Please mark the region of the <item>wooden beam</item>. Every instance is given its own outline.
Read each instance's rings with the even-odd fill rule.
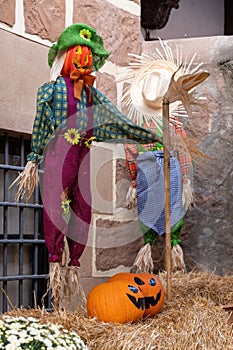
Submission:
[[[170,301],[172,300],[171,265],[171,238],[170,215],[170,157],[169,122],[169,101],[164,97],[162,107],[163,105],[163,135],[164,157],[164,180],[165,202],[164,206],[165,220],[165,231],[166,253],[166,262],[167,284],[167,300]]]

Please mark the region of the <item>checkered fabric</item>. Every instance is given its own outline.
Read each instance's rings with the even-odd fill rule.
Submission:
[[[34,123],[33,129],[31,147],[32,151],[28,156],[26,160],[36,162],[40,160],[45,147],[53,135],[57,127],[65,126],[67,118],[68,109],[67,102],[67,90],[65,81],[63,77],[59,77],[55,82],[46,83],[38,89],[37,100],[37,111]],[[90,89],[92,100],[92,108],[94,123],[94,130],[93,134],[96,141],[122,142],[127,143],[133,142],[146,143],[144,144],[161,141],[160,137],[155,135],[152,131],[146,129],[135,124],[125,116],[95,87],[91,86]],[[88,123],[88,103],[90,107],[85,87],[82,91],[82,97],[81,101],[77,100],[77,104],[78,115],[77,126],[78,130],[86,130]]]
[[[149,151],[139,155],[137,159],[138,170],[137,175],[137,202],[139,219],[143,224],[157,232],[160,235],[164,234],[165,230],[164,201],[164,173],[163,169],[164,165],[163,151]],[[182,207],[182,176],[179,161],[171,155],[170,160],[170,223],[172,227],[184,217],[185,212]]]
[[[126,160],[126,164],[128,168],[131,179],[131,183],[134,188],[136,188],[137,170],[137,158],[140,153],[150,151],[161,150],[163,146],[159,143],[151,143],[142,145],[131,144],[127,144],[124,146],[125,150]],[[182,179],[183,183],[188,182],[188,178],[190,173],[191,163],[191,159],[189,155],[185,153],[180,150],[174,150],[174,151],[179,160],[180,165],[182,174]],[[182,124],[177,120],[179,119],[175,118],[170,120],[171,121],[170,128],[170,138],[175,134],[186,138],[186,134]],[[152,123],[149,127],[150,131],[151,129],[156,135],[157,131],[156,128]]]

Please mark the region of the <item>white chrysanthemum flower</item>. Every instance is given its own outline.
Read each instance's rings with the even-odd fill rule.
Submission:
[[[27,320],[28,321],[33,322],[38,324],[39,323],[38,319],[32,317],[28,317]]]
[[[50,330],[54,331],[55,334],[60,334],[61,333],[60,330],[61,327],[57,325],[51,324],[50,329]]]
[[[20,342],[18,338],[16,336],[12,335],[8,337],[7,340],[10,346],[11,345],[15,348],[13,349],[17,349],[17,347],[19,347],[21,343]]]
[[[11,344],[7,344],[5,347],[5,350],[15,350],[15,346]]]
[[[40,331],[39,330],[35,328],[29,327],[28,331],[31,336],[35,336],[40,334]]]
[[[71,349],[78,350],[89,350],[76,332],[71,332],[65,329],[61,325],[47,324],[40,324],[39,321],[32,317],[29,318],[4,316],[1,322],[0,327],[0,349],[13,350],[22,350],[25,346],[30,349],[34,350],[35,342],[36,340],[37,344],[37,348],[41,350],[51,350],[55,349],[60,350],[66,349],[73,350]]]
[[[49,339],[44,339],[43,341],[46,346],[48,347],[52,347],[52,345],[53,345],[51,340]]]
[[[12,343],[18,340],[18,338],[14,335],[9,335],[7,339],[8,341],[8,342]]]
[[[20,338],[22,339],[27,338],[28,334],[26,330],[24,329],[20,331]]]
[[[21,316],[19,317],[18,318],[19,321],[27,322],[27,319],[25,317]]]
[[[39,334],[40,335],[37,335],[33,338],[36,340],[42,342],[44,341],[44,337]]]

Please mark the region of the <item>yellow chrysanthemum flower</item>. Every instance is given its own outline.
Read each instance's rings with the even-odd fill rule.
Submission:
[[[79,133],[75,128],[70,128],[72,129],[68,129],[68,130],[64,135],[64,139],[65,137],[66,141],[73,145],[75,145],[79,143],[81,137]]]
[[[80,32],[80,36],[85,39],[89,41],[90,41],[92,35],[90,31],[87,29],[82,29]]]

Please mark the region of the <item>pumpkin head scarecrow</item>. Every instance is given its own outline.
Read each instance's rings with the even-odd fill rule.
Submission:
[[[87,242],[89,226],[91,219],[90,164],[90,149],[92,141],[133,142],[149,143],[161,141],[160,137],[142,127],[137,125],[125,116],[97,89],[93,86],[95,78],[90,72],[100,70],[110,53],[105,50],[102,39],[97,33],[95,29],[83,23],[76,23],[66,28],[53,46],[49,49],[48,60],[51,71],[50,81],[46,83],[38,89],[37,100],[37,110],[34,122],[31,145],[31,152],[28,156],[25,169],[16,180],[19,184],[17,199],[23,196],[30,197],[38,183],[38,167],[41,162],[44,170],[42,192],[42,197],[44,208],[44,230],[45,242],[49,252],[50,270],[50,285],[56,304],[60,307],[69,307],[70,300],[75,298],[75,293],[79,293],[79,279],[78,268],[80,264],[79,260]]]

